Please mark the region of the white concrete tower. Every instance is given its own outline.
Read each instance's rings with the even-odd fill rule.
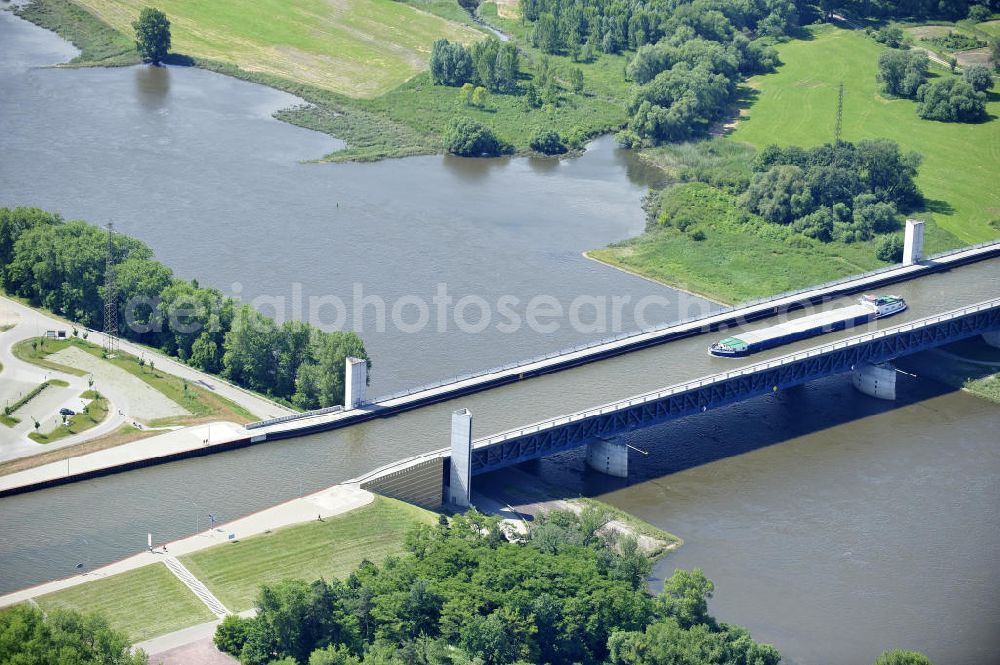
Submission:
[[[461,507],[469,507],[471,500],[471,462],[472,440],[472,413],[467,409],[460,409],[453,412],[452,417],[451,446],[449,502]]]
[[[903,258],[902,265],[912,265],[920,262],[923,257],[924,233],[924,221],[907,219],[905,233]]]
[[[347,357],[345,362],[344,401],[344,409],[348,410],[359,407],[364,401],[367,378],[367,361],[362,359]]]

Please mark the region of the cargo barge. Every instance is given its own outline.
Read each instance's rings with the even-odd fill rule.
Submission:
[[[742,357],[756,352],[814,336],[848,328],[876,319],[887,317],[905,310],[907,306],[904,299],[895,295],[866,295],[859,298],[858,304],[808,316],[774,326],[729,337],[713,344],[708,350],[711,355],[722,357]]]

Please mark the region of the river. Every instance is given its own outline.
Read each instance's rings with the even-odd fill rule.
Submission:
[[[563,301],[582,295],[668,295],[675,308],[660,311],[661,318],[691,313],[703,303],[581,258],[580,252],[639,232],[643,222],[638,203],[655,176],[604,139],[580,159],[559,161],[518,159],[482,161],[427,157],[370,164],[302,164],[339,146],[334,139],[275,122],[269,113],[297,101],[288,95],[198,70],[135,68],[108,70],[33,69],[73,56],[65,42],[0,11],[0,91],[0,205],[31,204],[117,227],[145,240],[179,275],[244,296],[308,294],[349,294],[355,282],[389,300],[411,293],[429,298],[440,281],[455,295],[476,294],[490,302],[507,293],[524,299],[543,292]],[[583,471],[579,453],[561,455],[536,465],[537,472],[576,491],[592,493],[684,537],[686,545],[654,570],[659,580],[676,566],[702,566],[719,587],[710,607],[721,619],[747,625],[758,639],[775,643],[791,664],[869,664],[881,649],[896,646],[925,650],[936,663],[992,663],[1000,649],[995,627],[1000,625],[1000,500],[996,479],[1000,470],[1000,409],[924,379],[902,378],[898,403],[879,402],[855,393],[844,376],[642,432],[629,442],[650,454],[632,453],[628,484]],[[76,561],[91,567],[141,549],[149,530],[161,541],[190,533],[209,511],[228,519],[344,479],[394,458],[442,446],[448,403],[407,415],[410,430],[395,420],[143,470],[0,501],[0,591],[72,573]],[[600,402],[612,393],[669,384],[680,372],[714,368],[697,339],[466,398],[476,417],[477,433]],[[375,362],[375,391],[391,390],[592,339],[565,327],[553,333],[392,332],[364,335]],[[986,298],[1000,286],[996,261],[899,287],[913,304],[912,317],[944,306],[967,285],[969,299]]]

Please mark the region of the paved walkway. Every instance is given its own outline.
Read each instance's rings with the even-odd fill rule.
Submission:
[[[163,551],[163,545],[156,543],[156,534],[153,534],[154,547],[152,552],[146,551],[86,573],[46,583],[0,596],[0,607],[27,601],[35,597],[127,571],[227,542],[232,539],[246,537],[293,524],[312,521],[320,517],[324,519],[362,507],[372,502],[374,495],[353,485],[341,484],[264,510],[222,525],[214,529],[166,544],[167,552]],[[145,547],[146,543],[141,542],[136,547]]]

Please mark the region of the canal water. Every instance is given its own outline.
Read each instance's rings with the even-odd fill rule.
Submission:
[[[516,159],[482,162],[431,157],[370,164],[324,165],[298,163],[337,148],[335,140],[270,120],[271,111],[296,101],[289,96],[195,69],[62,70],[29,68],[70,58],[73,51],[60,40],[0,11],[0,153],[0,205],[33,204],[118,227],[147,241],[178,274],[227,290],[240,281],[243,296],[290,295],[296,282],[306,294],[344,293],[356,281],[387,299],[410,293],[431,294],[440,280],[457,296],[549,293],[562,300],[584,294],[676,295],[665,289],[581,259],[578,252],[636,233],[643,225],[638,203],[652,176],[605,140],[578,160],[557,162]],[[578,452],[536,464],[535,471],[576,491],[595,494],[685,538],[686,546],[656,567],[658,580],[677,566],[702,566],[719,587],[710,608],[722,619],[745,625],[799,664],[870,663],[881,649],[896,646],[925,650],[938,663],[988,663],[1000,650],[994,628],[1000,624],[998,537],[1000,533],[1000,409],[926,380],[902,378],[896,405],[857,395],[842,376],[637,434],[628,484],[583,471]],[[227,520],[347,478],[386,462],[444,445],[449,409],[469,406],[479,435],[719,370],[700,337],[341,431],[188,461],[0,500],[0,591],[74,573],[76,562],[92,567],[140,550],[149,531],[160,541],[192,533],[210,511]],[[575,343],[581,336],[572,332],[475,335],[454,332],[365,335],[376,361],[376,390],[389,390]],[[899,321],[988,298],[1000,290],[1000,262],[993,261],[898,287],[913,306]]]

